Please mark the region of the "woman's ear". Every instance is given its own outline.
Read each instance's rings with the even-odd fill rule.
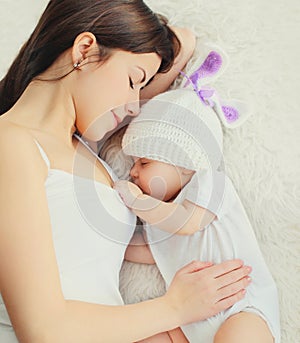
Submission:
[[[73,65],[77,67],[76,68],[80,67],[80,64],[87,58],[88,58],[90,52],[93,50],[98,48],[96,37],[90,32],[83,32],[78,35],[75,40],[73,44],[72,51],[72,55]]]

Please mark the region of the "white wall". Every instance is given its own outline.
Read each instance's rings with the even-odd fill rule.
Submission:
[[[2,78],[19,50],[22,44],[26,41],[33,29],[48,1],[49,0],[0,0],[0,78]]]

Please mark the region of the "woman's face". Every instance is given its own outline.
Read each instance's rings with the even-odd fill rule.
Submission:
[[[164,201],[168,201],[177,195],[181,189],[183,185],[182,181],[182,174],[183,168],[162,162],[145,158],[137,158],[130,172],[130,176],[132,177],[132,181],[138,186],[139,186],[144,193],[153,196],[153,197]]]
[[[78,78],[74,98],[76,113],[76,125],[79,131],[87,138],[93,141],[99,140],[108,132],[114,129],[127,115],[134,116],[138,115],[139,111],[139,95],[140,91],[155,74],[159,68],[162,59],[155,53],[136,54],[129,52],[119,50],[114,52],[110,58],[103,64],[99,66],[95,63],[85,64],[78,72]]]

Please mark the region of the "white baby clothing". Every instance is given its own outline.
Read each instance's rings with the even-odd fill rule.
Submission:
[[[193,260],[208,261],[216,263],[231,259],[238,258],[243,260],[245,264],[254,268],[251,274],[252,282],[247,289],[245,298],[226,310],[206,320],[181,327],[190,343],[206,342],[204,343],[212,343],[216,332],[222,323],[230,316],[239,312],[244,311],[255,313],[263,318],[267,323],[275,339],[275,343],[280,343],[280,328],[278,299],[276,286],[262,255],[252,228],[246,213],[230,179],[222,172],[201,171],[195,173],[192,179],[182,190],[174,202],[181,203],[186,199],[213,212],[217,217],[211,224],[191,235],[185,236],[167,233],[145,223],[148,241],[153,255],[159,269],[168,286],[179,269]]]
[[[65,299],[79,300],[91,303],[117,305],[122,305],[123,301],[119,291],[119,274],[126,249],[135,229],[136,217],[124,204],[116,191],[105,184],[71,174],[61,170],[51,169],[49,161],[41,146],[36,142],[43,158],[48,168],[48,176],[45,184],[52,227],[53,240],[60,276],[62,288]],[[0,343],[18,343],[1,296],[0,297]],[[105,162],[99,159],[115,181],[116,177]],[[83,144],[85,143],[77,136]]]

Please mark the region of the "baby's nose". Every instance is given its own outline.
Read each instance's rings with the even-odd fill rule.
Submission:
[[[138,176],[138,171],[135,165],[136,164],[134,164],[130,171],[130,176],[133,178],[137,178]]]

